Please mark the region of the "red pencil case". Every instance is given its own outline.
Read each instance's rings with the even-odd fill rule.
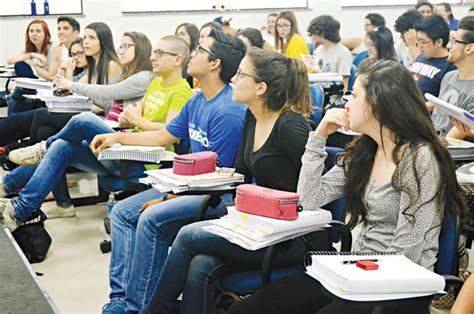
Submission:
[[[201,152],[195,153],[182,155],[178,155],[174,157],[173,166],[173,173],[179,175],[196,175],[214,172],[216,170],[217,156],[216,152]]]
[[[290,192],[276,190],[249,184],[238,185],[236,192],[236,209],[242,212],[272,218],[286,220],[294,220],[298,218],[298,212],[302,210],[302,206],[300,206],[298,194]]]

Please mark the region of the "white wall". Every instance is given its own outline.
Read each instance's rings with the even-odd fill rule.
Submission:
[[[161,36],[173,33],[176,26],[183,22],[191,22],[200,25],[219,15],[233,16],[232,27],[239,28],[248,26],[259,27],[264,23],[266,15],[271,11],[234,11],[221,13],[217,12],[169,13],[133,14],[122,15],[120,8],[120,0],[83,0],[83,6],[84,16],[77,18],[83,27],[92,22],[99,21],[107,23],[113,30],[116,46],[122,33],[126,31],[140,31],[148,35],[154,45]],[[331,14],[342,23],[341,31],[342,37],[357,36],[363,36],[363,17],[370,12],[377,12],[385,16],[388,25],[391,29],[396,18],[409,7],[405,6],[389,7],[361,7],[341,9],[339,0],[313,0],[313,9],[296,11],[301,31],[306,35],[306,29],[311,19],[318,15],[325,14]],[[13,17],[9,18],[0,18],[0,64],[9,56],[20,52],[23,48],[24,35],[25,27],[31,19],[30,17]],[[469,6],[453,6],[454,15],[459,18],[465,16]],[[56,17],[46,17],[54,39],[56,38]],[[171,0],[149,0],[153,1],[173,1]]]

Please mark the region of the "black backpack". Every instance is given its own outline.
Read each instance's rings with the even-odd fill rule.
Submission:
[[[37,263],[41,262],[45,259],[52,241],[50,236],[44,226],[44,221],[47,219],[44,213],[39,209],[32,218],[26,223],[20,226],[12,232],[14,238],[30,263]]]

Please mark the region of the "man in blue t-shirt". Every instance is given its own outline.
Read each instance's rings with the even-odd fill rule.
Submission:
[[[439,95],[441,82],[445,74],[456,69],[454,65],[448,63],[447,59],[448,53],[446,46],[448,45],[450,31],[449,26],[443,18],[439,16],[430,16],[422,20],[419,24],[415,25],[417,33],[417,38],[418,46],[421,52],[411,67],[411,71],[422,94],[429,93],[435,96]]]
[[[147,145],[166,146],[174,143],[181,139],[190,139],[192,152],[211,151],[216,152],[221,166],[232,168],[239,148],[246,107],[232,101],[232,88],[229,84],[245,54],[245,46],[241,40],[218,31],[213,30],[208,38],[192,53],[187,72],[193,77],[199,80],[201,91],[188,101],[180,113],[163,130],[135,133],[121,133],[98,135],[91,144],[91,148],[97,152],[116,143],[135,145]],[[177,196],[159,192],[155,189],[150,189],[119,202],[112,210],[111,221],[112,254],[109,274],[111,290],[110,301],[103,309],[103,313],[138,312],[150,299],[166,259],[169,247],[181,227],[195,221],[197,208],[207,196],[203,195],[189,196]],[[226,205],[232,202],[232,195],[224,195],[219,205],[206,211],[206,219],[216,218],[226,213]],[[170,57],[164,52],[162,58]]]

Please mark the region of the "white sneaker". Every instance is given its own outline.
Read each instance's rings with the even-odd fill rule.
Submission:
[[[21,225],[21,222],[16,219],[14,215],[14,210],[10,199],[1,198],[0,201],[0,211],[2,214],[5,226],[12,232],[18,227]]]
[[[50,208],[43,208],[42,210],[48,219],[63,218],[73,217],[76,215],[74,206],[70,205],[69,207],[63,207],[56,205]]]
[[[38,165],[46,153],[42,148],[43,142],[41,142],[34,145],[21,148],[11,151],[8,156],[8,159],[12,162],[18,165]]]

